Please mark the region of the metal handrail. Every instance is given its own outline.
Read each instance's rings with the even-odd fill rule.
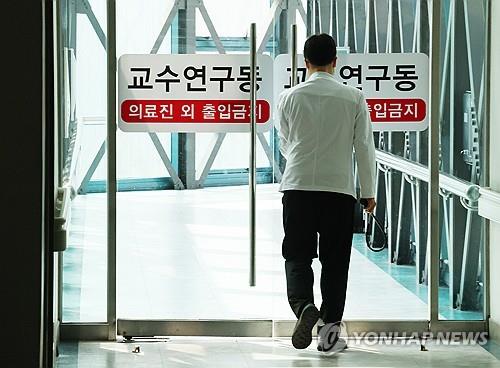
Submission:
[[[498,214],[498,209],[500,209],[500,192],[490,188],[490,187],[482,187],[479,189],[479,193],[481,197],[480,207],[482,205],[488,204],[486,205],[492,206],[496,208]],[[500,218],[500,215],[497,214],[494,218],[487,216],[486,217],[497,222]]]
[[[492,189],[488,187],[480,188],[480,199],[478,205],[479,215],[490,220],[495,222],[500,223],[500,192]]]
[[[487,199],[500,205],[500,192],[494,190],[488,187],[481,187],[479,191],[481,196]]]
[[[429,170],[427,166],[415,162],[387,152],[376,149],[376,158],[378,163],[405,174],[407,174],[417,179],[429,183]],[[439,187],[445,190],[460,197],[465,198],[472,202],[477,202],[480,196],[480,186],[473,184],[457,178],[445,173],[439,173]]]

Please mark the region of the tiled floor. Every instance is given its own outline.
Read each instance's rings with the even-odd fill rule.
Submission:
[[[249,244],[248,239],[248,190],[247,186],[210,188],[180,191],[120,192],[117,201],[117,309],[119,318],[156,319],[238,319],[243,318],[294,319],[287,302],[283,260],[281,254],[282,227],[281,220],[281,196],[276,185],[259,185],[257,192],[257,287],[248,287]],[[106,197],[102,193],[77,197],[73,203],[69,245],[64,254],[63,320],[98,322],[106,319]],[[387,260],[387,254],[378,253],[376,260],[366,249],[363,235],[357,234],[354,239],[344,319],[427,319],[426,286],[417,283],[415,267],[391,264]],[[320,266],[316,259],[313,264],[315,272],[315,299],[320,302],[319,282]],[[443,315],[453,310],[442,304],[440,311]],[[476,319],[468,314],[465,318]],[[448,295],[447,288],[442,295]]]
[[[375,344],[353,340],[348,340],[349,348],[341,353],[326,355],[315,350],[315,340],[308,349],[299,351],[292,347],[289,339],[221,338],[179,338],[166,341],[152,342],[92,342],[66,343],[62,345],[57,367],[62,368],[90,367],[94,368],[115,367],[119,368],[134,367],[154,368],[159,367],[171,368],[238,367],[283,367],[402,367],[475,368],[500,367],[500,361],[479,345],[452,344],[446,345],[430,341],[426,343],[427,351],[420,351],[420,346],[417,340],[407,340],[389,345],[385,343]],[[139,353],[132,352],[137,346],[141,347]]]
[[[155,319],[237,319],[241,318],[288,319],[294,318],[287,302],[283,259],[281,255],[282,228],[281,219],[281,196],[275,185],[259,185],[257,195],[257,287],[248,287],[249,244],[248,239],[248,187],[209,188],[189,191],[162,191],[118,193],[117,208],[117,300],[118,316],[122,318]],[[65,321],[100,321],[105,319],[106,256],[105,205],[103,195],[77,196],[74,202],[69,246],[64,255],[64,288],[63,301]],[[358,250],[364,247],[364,238],[359,233],[354,240],[356,246],[352,253],[345,319],[425,319],[427,314],[426,302],[402,285]],[[414,267],[401,265],[398,270],[406,272],[406,279],[417,289],[424,287],[417,284]],[[319,288],[320,265],[316,258],[313,265],[315,272],[315,298],[319,303],[321,299]]]

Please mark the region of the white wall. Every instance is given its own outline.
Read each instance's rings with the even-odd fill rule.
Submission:
[[[491,26],[491,73],[490,104],[491,108],[490,119],[490,181],[491,187],[495,190],[500,191],[500,170],[498,170],[498,161],[500,157],[500,145],[497,143],[500,138],[500,104],[497,103],[500,101],[500,48],[497,46],[500,45],[500,1],[492,1]],[[491,222],[490,225],[490,278],[489,282],[490,288],[490,306],[491,310],[490,329],[491,336],[496,340],[500,342],[500,224]]]

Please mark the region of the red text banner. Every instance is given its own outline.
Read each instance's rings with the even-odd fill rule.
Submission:
[[[124,123],[157,123],[161,124],[176,123],[205,123],[248,124],[250,121],[250,100],[129,100],[122,101],[121,108],[121,118]],[[257,124],[264,124],[270,120],[270,105],[268,101],[264,100],[257,100],[256,109],[255,113]]]
[[[382,122],[418,122],[423,121],[426,117],[426,102],[422,99],[397,99],[385,98],[383,99],[367,99],[368,109],[370,113],[371,120],[373,123]]]

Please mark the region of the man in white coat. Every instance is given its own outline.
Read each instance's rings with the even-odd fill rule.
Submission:
[[[285,262],[288,301],[298,319],[292,338],[294,348],[303,349],[309,346],[312,340],[312,330],[318,321],[318,351],[329,351],[345,347],[345,341],[339,340],[340,326],[344,310],[353,231],[354,206],[356,201],[355,182],[353,171],[353,151],[357,163],[361,197],[367,199],[366,211],[371,212],[375,209],[375,177],[376,173],[375,150],[371,123],[366,101],[361,91],[338,82],[333,77],[337,59],[335,39],[326,34],[312,35],[305,43],[304,56],[308,73],[308,80],[282,93],[278,106],[278,127],[281,151],[287,162],[280,187],[282,193],[284,237],[282,251]],[[312,259],[318,257],[322,265],[321,284],[322,303],[319,311],[314,304]]]

